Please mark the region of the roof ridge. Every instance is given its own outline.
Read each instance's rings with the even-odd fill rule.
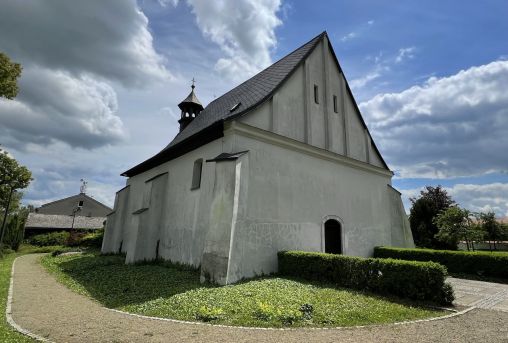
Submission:
[[[256,108],[267,101],[296,70],[328,33],[324,31],[319,34],[251,77],[222,95],[208,104],[199,115],[186,126],[184,130],[178,133],[168,145],[155,155],[121,174],[129,177],[140,173],[156,165],[185,153],[222,135],[224,121],[238,117]],[[192,141],[193,136],[207,132],[208,140]]]
[[[318,38],[323,38],[320,36],[324,36],[328,34],[327,33],[326,30],[319,34],[297,48],[288,53],[271,64],[250,77],[241,83],[231,89],[219,97],[211,101],[205,108],[205,109],[211,104],[215,102],[249,81],[258,75],[262,73],[268,69],[274,66],[283,60],[299,50],[308,44],[312,42]]]

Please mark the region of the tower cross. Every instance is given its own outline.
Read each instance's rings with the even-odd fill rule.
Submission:
[[[191,79],[192,83],[192,86],[190,87],[195,88],[195,82],[196,82],[194,78],[194,76],[192,80]]]

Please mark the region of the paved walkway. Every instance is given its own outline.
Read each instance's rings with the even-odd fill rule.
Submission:
[[[54,342],[243,342],[413,342],[508,342],[508,313],[500,311],[475,309],[462,315],[446,319],[408,324],[346,329],[331,329],[267,330],[232,328],[153,320],[128,315],[105,309],[95,302],[71,291],[59,283],[40,266],[37,255],[27,255],[16,259],[13,286],[12,317],[19,326]]]
[[[455,292],[456,302],[458,304],[470,307],[472,306],[485,309],[490,309],[508,311],[508,285],[488,282],[452,278],[448,278],[448,282],[452,284]]]

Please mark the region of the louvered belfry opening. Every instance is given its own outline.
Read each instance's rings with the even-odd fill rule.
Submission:
[[[185,129],[185,127],[197,117],[204,108],[200,102],[195,94],[194,90],[195,86],[194,84],[190,87],[192,88],[191,92],[178,106],[181,111],[181,117],[178,121],[180,125],[180,132]]]

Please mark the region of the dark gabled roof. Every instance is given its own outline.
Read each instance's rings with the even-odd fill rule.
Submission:
[[[224,121],[232,119],[256,108],[268,100],[305,60],[323,38],[327,35],[326,30],[303,45],[243,83],[213,101],[191,122],[162,150],[154,156],[121,174],[123,176],[131,177],[184,154],[196,148],[223,136],[223,125]],[[346,82],[347,89],[358,112],[361,113],[349,87]],[[342,71],[330,42],[328,44],[338,68]],[[380,157],[385,167],[389,169],[380,153],[372,140],[373,147]],[[361,115],[359,116],[365,128],[367,127]]]
[[[223,136],[220,132],[210,132],[213,125],[222,129],[222,122],[240,115],[257,107],[272,96],[279,87],[305,59],[312,51],[317,44],[327,33],[323,32],[305,44],[246,81],[213,101],[181,132],[174,138],[172,142],[156,155],[122,174],[124,176],[133,176],[164,162],[188,152],[190,147],[178,147],[183,143],[187,144],[193,136],[204,131],[209,131],[201,145]]]

